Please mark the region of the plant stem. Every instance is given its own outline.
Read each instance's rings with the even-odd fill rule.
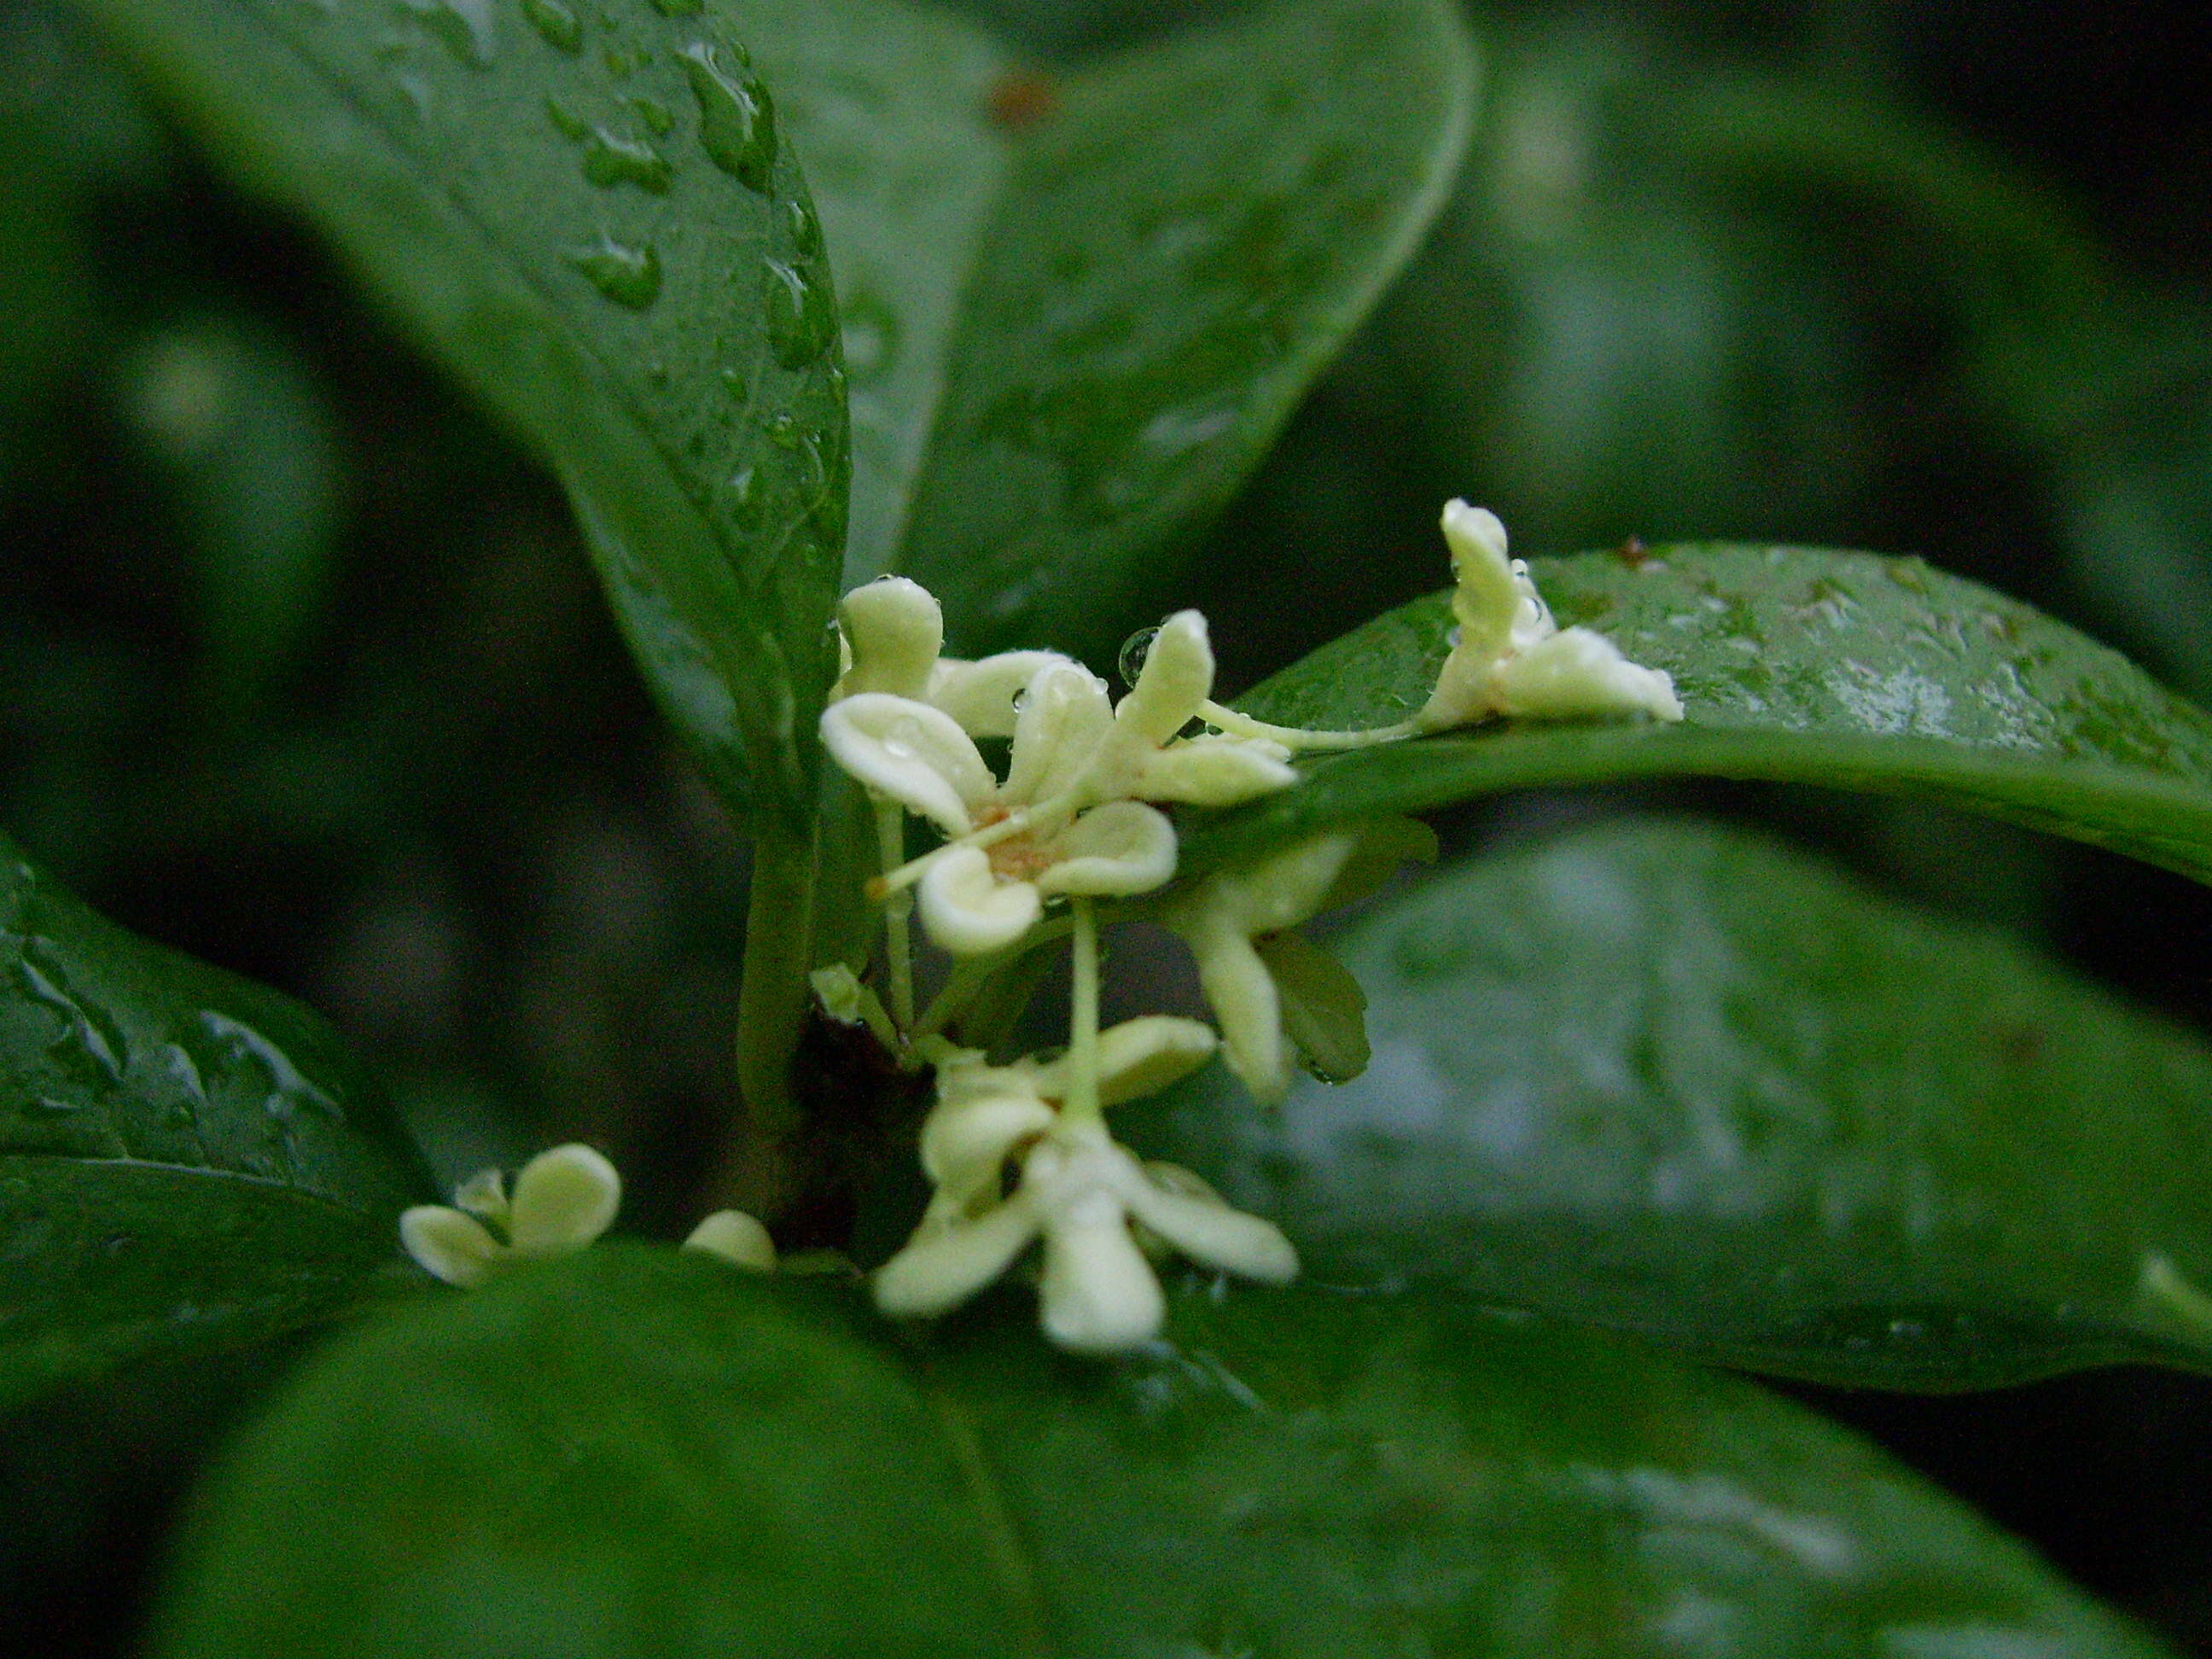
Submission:
[[[737,1066],[740,1096],[754,1129],[779,1139],[797,1125],[791,1094],[791,1070],[807,1010],[816,849],[811,838],[763,834],[754,846],[738,1028]]]
[[[1062,1115],[1071,1121],[1096,1121],[1101,1118],[1098,1067],[1099,975],[1097,935],[1090,899],[1074,895],[1070,901],[1073,923],[1072,1007],[1069,1051],[1069,1085]]]
[[[890,1006],[893,1019],[902,1034],[913,1031],[915,1017],[910,925],[913,905],[912,893],[902,887],[887,895],[884,913],[886,955],[889,977]],[[903,810],[896,802],[878,799],[874,809],[881,867],[887,876],[904,860]]]

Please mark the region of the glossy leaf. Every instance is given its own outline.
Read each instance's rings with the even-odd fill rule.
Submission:
[[[988,39],[938,15],[869,1],[744,0],[733,9],[781,96],[820,202],[839,278],[853,386],[855,468],[848,581],[903,568],[944,599],[955,646],[971,650],[1045,642],[1111,648],[1127,615],[1159,608],[1143,597],[1257,461],[1303,391],[1405,260],[1441,203],[1466,141],[1474,77],[1456,9],[1439,0],[1285,0],[1062,75],[1021,68]]]
[[[2168,692],[2118,654],[2017,601],[1911,559],[1779,547],[1693,545],[1661,548],[1632,560],[1606,553],[1532,562],[1532,571],[1561,624],[1586,623],[1611,636],[1632,659],[1672,673],[1686,715],[1680,724],[1561,722],[1495,726],[1315,760],[1299,787],[1193,826],[1185,863],[1194,869],[1281,842],[1328,822],[1428,808],[1502,790],[1687,774],[1788,781],[1910,795],[1987,812],[2124,852],[2202,879],[2212,879],[2212,716]],[[1319,727],[1364,726],[1399,720],[1424,702],[1446,653],[1451,613],[1440,595],[1394,611],[1322,648],[1255,690],[1239,706],[1269,720]]]
[[[847,456],[835,305],[818,225],[767,94],[721,21],[694,0],[609,9],[560,0],[407,0],[392,7],[303,3],[299,0],[92,0],[91,9],[150,66],[186,116],[252,179],[308,213],[428,343],[554,465],[571,495],[617,611],[663,705],[724,785],[799,825],[811,800],[812,719],[835,665],[825,636],[842,538]]]
[[[1633,1330],[1728,1362],[1845,1384],[1936,1389],[1988,1386],[2130,1358],[2211,1368],[2212,1206],[2212,1048],[2069,975],[2003,936],[1910,910],[1762,837],[1691,823],[1627,820],[1468,863],[1383,905],[1334,944],[1368,994],[1372,1064],[1340,1088],[1301,1081],[1279,1114],[1258,1109],[1218,1074],[1201,1079],[1135,1137],[1150,1152],[1194,1166],[1237,1202],[1280,1222],[1320,1280],[1364,1286],[1447,1282],[1492,1301]]]
[[[960,1656],[1269,1654],[1272,1659],[1381,1659],[1413,1653],[1930,1656],[1991,1652],[2148,1656],[2156,1647],[2059,1585],[2022,1550],[1845,1435],[1741,1382],[1680,1370],[1620,1344],[1443,1308],[1297,1292],[1178,1297],[1171,1343],[1120,1365],[1068,1361],[1043,1348],[1025,1313],[1003,1305],[931,1341],[901,1342],[842,1287],[746,1278],[714,1261],[632,1249],[595,1252],[386,1320],[326,1355],[246,1441],[211,1491],[154,1651],[167,1659],[269,1651],[318,1658],[412,1652],[561,1655],[574,1659],[777,1654]]]
[[[88,911],[0,841],[0,1404],[127,1358],[228,1347],[320,1319],[358,1299],[397,1259],[397,1211],[423,1195],[421,1171],[374,1088],[349,1064],[325,1023],[286,999],[137,939]]]

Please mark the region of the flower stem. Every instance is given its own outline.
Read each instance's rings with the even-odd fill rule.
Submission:
[[[887,894],[885,903],[886,952],[890,1011],[894,1022],[902,1032],[912,1031],[915,1016],[910,924],[913,904],[912,893],[902,888]],[[873,803],[881,866],[886,875],[896,870],[903,860],[904,811],[896,802],[879,799]]]
[[[1269,740],[1296,750],[1341,750],[1374,745],[1419,735],[1419,728],[1411,720],[1379,727],[1346,731],[1321,731],[1279,726],[1255,719],[1209,700],[1200,704],[1198,712],[1202,719],[1232,736]]]
[[[1099,1121],[1103,1114],[1099,1102],[1099,962],[1096,923],[1090,898],[1071,895],[1070,904],[1073,924],[1072,965],[1073,975],[1068,1089],[1063,1105],[1063,1117],[1075,1122]]]
[[[738,1012],[736,1063],[741,1097],[757,1131],[780,1139],[795,1127],[789,1077],[811,993],[809,975],[816,849],[811,838],[766,833],[755,842]]]

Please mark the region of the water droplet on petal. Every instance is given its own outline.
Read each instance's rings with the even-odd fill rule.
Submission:
[[[582,24],[575,11],[562,0],[521,0],[524,15],[533,28],[549,45],[567,55],[576,56],[581,50],[583,36]]]
[[[772,259],[763,262],[767,277],[769,341],[777,362],[787,370],[798,370],[818,357],[829,344],[836,326],[834,300],[823,276]]]
[[[661,269],[657,252],[649,244],[633,247],[603,234],[598,243],[568,250],[563,258],[586,277],[603,296],[629,309],[642,311],[653,304],[661,287]]]
[[[715,166],[757,191],[768,190],[776,144],[773,106],[765,88],[756,79],[732,73],[720,61],[716,46],[698,41],[678,54],[701,111],[700,143]]]
[[[648,141],[614,133],[602,127],[593,129],[586,143],[581,160],[584,174],[591,183],[604,188],[628,182],[655,195],[665,194],[671,187],[672,170],[666,158]]]
[[[1155,626],[1138,630],[1122,644],[1118,660],[1119,673],[1125,683],[1133,687],[1141,673],[1153,643],[1161,629]]]

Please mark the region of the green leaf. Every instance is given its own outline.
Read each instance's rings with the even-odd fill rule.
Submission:
[[[2116,1656],[2160,1650],[2058,1583],[2022,1550],[1850,1437],[1745,1383],[1679,1369],[1620,1344],[1442,1308],[1297,1293],[1178,1297],[1169,1343],[1119,1365],[1071,1362],[1045,1349],[1025,1316],[969,1320],[943,1340],[898,1342],[842,1287],[749,1279],[709,1260],[608,1249],[385,1320],[325,1356],[246,1440],[210,1493],[154,1651],[169,1659],[267,1651],[315,1658],[423,1652],[624,1659],[629,1656],[862,1655],[934,1659],[1256,1653],[1279,1659],[1380,1659],[1413,1653],[1932,1656],[2000,1651]]]
[[[398,0],[392,5],[324,5],[310,0],[88,0],[90,9],[150,66],[185,116],[248,177],[314,218],[377,290],[494,410],[546,455],[567,487],[617,611],[664,707],[730,793],[746,793],[795,833],[811,812],[814,718],[835,665],[826,636],[842,544],[848,459],[835,304],[817,222],[788,144],[778,141],[771,101],[720,21],[692,0],[607,9],[571,0]]]
[[[397,1256],[396,1214],[422,1194],[420,1168],[374,1089],[353,1066],[323,1021],[286,999],[131,936],[68,896],[0,839],[0,1404],[130,1358],[229,1347],[318,1320],[359,1299]]]
[[[1194,870],[1265,849],[1333,822],[1429,808],[1502,790],[1687,774],[1796,781],[1905,795],[1978,811],[2132,854],[2201,879],[2212,879],[2212,716],[2166,691],[2118,654],[2022,604],[1912,559],[1773,547],[1687,544],[1658,549],[1634,562],[1607,553],[1530,562],[1533,574],[1561,624],[1587,623],[1609,636],[1634,660],[1672,672],[1686,714],[1681,724],[1525,722],[1347,752],[1312,762],[1300,786],[1235,812],[1193,821],[1184,862]],[[1332,642],[1254,690],[1238,706],[1267,720],[1311,727],[1357,727],[1401,720],[1425,701],[1448,649],[1449,603],[1439,595],[1400,608]]]
[[[1464,147],[1473,102],[1473,58],[1455,8],[1442,0],[1285,0],[1061,76],[1022,70],[983,34],[935,14],[861,0],[740,0],[734,9],[781,95],[820,202],[839,276],[853,392],[854,481],[848,580],[902,568],[940,595],[955,643],[969,651],[1036,643],[1111,647],[1130,616],[1158,615],[1155,588],[1272,441],[1296,400],[1402,264],[1441,204]]]
[[[1362,1286],[1443,1281],[1498,1303],[1632,1330],[1729,1363],[1844,1384],[1941,1389],[1998,1385],[2093,1364],[2142,1359],[2212,1370],[2212,1050],[1997,934],[1908,909],[1759,836],[1690,823],[1626,821],[1581,830],[1462,866],[1383,905],[1335,943],[1368,994],[1372,1064],[1357,1081],[1334,1090],[1302,1081],[1278,1113],[1258,1109],[1217,1073],[1188,1087],[1132,1136],[1148,1153],[1190,1164],[1242,1206],[1278,1220],[1320,1280]]]

